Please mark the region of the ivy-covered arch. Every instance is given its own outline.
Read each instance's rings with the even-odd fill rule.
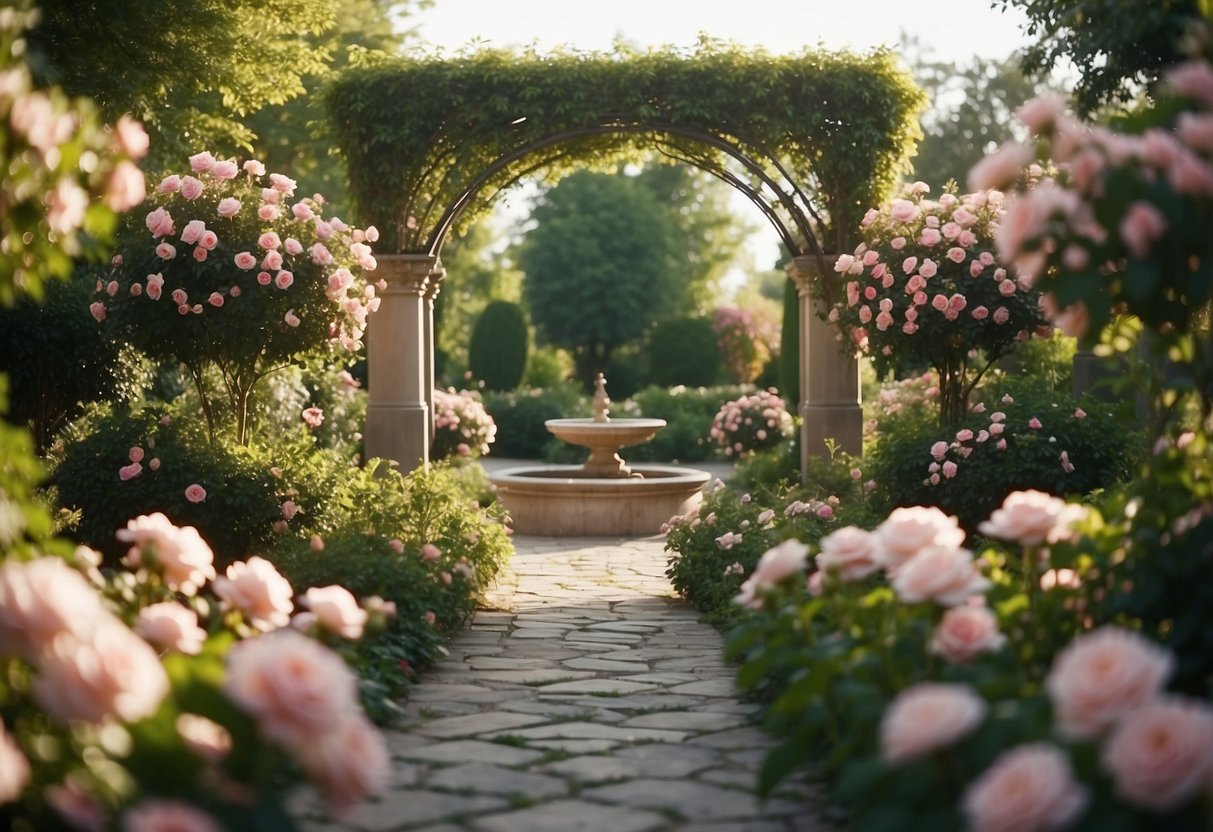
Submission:
[[[849,249],[863,211],[883,200],[894,186],[919,135],[917,117],[925,98],[888,49],[862,53],[810,50],[792,56],[745,50],[704,40],[697,49],[540,54],[485,50],[453,57],[366,57],[341,75],[324,93],[334,144],[346,161],[358,219],[381,229],[379,247],[390,285],[369,337],[372,396],[366,432],[368,451],[407,463],[426,460],[429,435],[428,392],[433,382],[431,304],[442,280],[441,247],[450,229],[486,213],[500,193],[526,177],[556,178],[574,168],[607,166],[654,150],[708,171],[742,192],[774,226],[795,262],[791,271],[802,292],[802,352],[807,349],[811,316],[810,276],[822,263],[821,253]],[[843,368],[844,404],[825,402],[858,414],[857,386],[852,396],[851,369]],[[819,388],[831,369],[817,380],[802,379],[802,395]],[[844,445],[858,452],[856,431],[844,430]],[[839,433],[829,418],[815,421],[830,436]],[[405,355],[414,334],[420,346]],[[815,353],[814,361],[822,365],[831,359]],[[811,364],[802,354],[802,375]]]

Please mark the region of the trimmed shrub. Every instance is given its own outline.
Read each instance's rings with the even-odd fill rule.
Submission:
[[[529,337],[525,316],[519,304],[504,300],[494,300],[487,305],[474,326],[469,343],[469,369],[475,378],[483,381],[486,389],[499,391],[514,390],[520,383],[527,365]]]
[[[523,459],[545,459],[549,448],[561,443],[543,426],[547,419],[562,418],[588,415],[588,401],[574,384],[566,383],[547,388],[529,388],[508,392],[485,392],[484,406],[497,424],[497,436],[492,450],[493,456]]]
[[[789,278],[784,284],[783,307],[779,361],[779,372],[778,389],[786,402],[800,402],[799,377],[800,368],[799,313],[799,296],[793,281]]]
[[[740,395],[740,389],[734,386],[701,387],[695,388],[677,386],[669,388],[650,387],[638,392],[631,400],[631,405],[623,415],[666,419],[667,425],[650,442],[628,448],[623,454],[628,461],[676,461],[682,463],[698,462],[719,458],[719,453],[709,437],[714,418],[722,402]]]
[[[717,345],[717,335],[711,319],[703,317],[664,320],[655,325],[649,336],[649,354],[658,358],[651,362],[649,377],[651,384],[660,387],[686,386],[699,387],[717,384],[723,378],[723,366]]]

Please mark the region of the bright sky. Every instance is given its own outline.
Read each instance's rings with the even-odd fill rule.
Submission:
[[[988,0],[660,0],[436,0],[431,8],[411,14],[404,22],[423,40],[450,56],[478,42],[497,48],[535,46],[541,53],[564,45],[582,50],[609,51],[617,39],[640,48],[655,46],[694,47],[700,33],[775,53],[796,53],[807,47],[866,49],[883,45],[896,47],[903,32],[919,40],[932,58],[963,62],[979,54],[1000,59],[1027,41],[1020,27],[1025,17],[1017,10],[998,12]],[[770,268],[778,256],[779,240],[763,219],[738,194],[734,209],[757,228],[747,247],[757,269]],[[526,216],[526,190],[517,198],[501,201],[497,208],[506,221]],[[744,279],[740,271],[731,275],[730,284]]]

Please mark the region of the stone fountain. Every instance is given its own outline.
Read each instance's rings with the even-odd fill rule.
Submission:
[[[641,418],[610,418],[604,376],[597,375],[592,418],[547,419],[544,426],[563,441],[590,449],[589,457],[583,465],[550,465],[504,469],[490,478],[513,521],[513,528],[519,533],[546,536],[592,536],[655,535],[672,515],[687,513],[702,501],[702,489],[712,476],[706,471],[666,465],[627,465],[618,453],[621,448],[648,441],[667,424],[664,420]]]

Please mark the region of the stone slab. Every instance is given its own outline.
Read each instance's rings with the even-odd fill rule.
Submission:
[[[530,763],[542,756],[541,752],[530,749],[476,740],[456,740],[405,750],[397,756],[407,759],[441,763],[464,763],[474,761],[508,766],[523,765]]]
[[[443,789],[502,796],[520,795],[530,799],[543,799],[568,795],[569,784],[561,778],[514,770],[479,762],[474,762],[447,768],[431,773],[426,784],[430,789]]]
[[[451,738],[464,737],[492,732],[505,732],[509,729],[545,722],[545,717],[504,711],[488,711],[464,716],[456,716],[433,720],[416,726],[412,729],[421,734],[437,738]]]
[[[666,827],[667,819],[658,813],[618,806],[606,806],[582,800],[562,800],[501,814],[478,817],[471,821],[470,828],[476,832],[655,832]]]

